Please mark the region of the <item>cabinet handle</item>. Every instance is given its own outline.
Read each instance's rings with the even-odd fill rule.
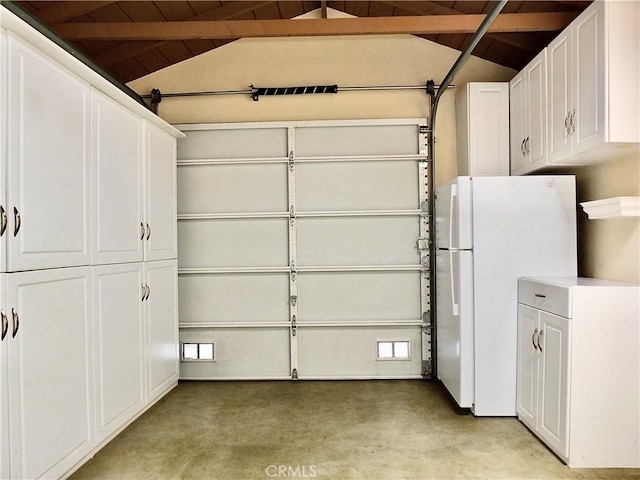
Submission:
[[[16,312],[14,308],[12,308],[12,315],[13,323],[12,338],[15,338],[19,328],[20,322],[19,316],[17,312]]]
[[[144,301],[146,296],[146,289],[145,284],[141,284],[142,294],[141,301]]]
[[[525,140],[525,151],[528,156],[530,153],[530,137],[527,137]]]
[[[575,126],[574,119],[576,111],[574,108],[570,115],[570,122],[569,120],[570,128],[570,132],[568,132],[572,134],[575,133]]]
[[[7,316],[4,310],[0,310],[1,324],[2,322],[1,332],[1,336],[0,341],[4,340],[8,331],[8,321]]]
[[[537,338],[537,343],[539,351],[542,352],[543,350],[543,349],[540,342],[540,336],[541,338],[544,334],[543,330],[540,330],[540,331]]]
[[[140,222],[141,233],[140,240],[144,240],[145,236],[145,227],[143,223],[144,222]]]
[[[0,230],[0,237],[5,233],[8,221],[7,218],[6,212],[3,206],[0,206],[0,216],[1,218],[0,223],[1,221]]]
[[[536,328],[533,333],[531,338],[533,347],[534,347],[534,350],[537,350],[537,347],[535,341],[536,334],[538,333],[538,329]]]
[[[151,229],[148,223],[146,225],[147,234],[146,235],[146,240],[148,241],[151,235]]]
[[[146,286],[146,292],[147,290],[146,296],[146,300],[148,300],[150,295],[150,288],[148,284]]]
[[[535,293],[534,296],[540,298],[546,298],[546,295],[541,294],[537,293]]]
[[[14,208],[14,233],[14,237],[17,236],[21,226],[21,217],[19,212],[15,206]]]
[[[526,139],[523,139],[521,143],[521,152],[524,156],[525,154],[525,147],[524,147]]]

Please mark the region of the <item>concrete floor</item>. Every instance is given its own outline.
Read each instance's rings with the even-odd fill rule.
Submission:
[[[640,470],[605,469],[569,469],[514,418],[478,418],[456,411],[439,384],[422,381],[300,382],[187,382],[181,384],[109,444],[72,476],[72,480],[93,479],[263,479],[276,478],[367,479],[639,479]]]

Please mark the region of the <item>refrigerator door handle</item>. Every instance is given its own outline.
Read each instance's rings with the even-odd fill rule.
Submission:
[[[457,201],[457,185],[452,183],[451,188],[449,214],[449,248],[452,249],[457,247],[457,245],[454,245],[453,240],[454,225],[455,221],[454,216],[454,208]]]
[[[451,295],[452,307],[452,312],[453,316],[459,316],[459,304],[457,300],[457,295],[456,288],[457,280],[458,268],[454,268],[454,256],[457,252],[449,250],[450,260],[449,264],[450,268]]]

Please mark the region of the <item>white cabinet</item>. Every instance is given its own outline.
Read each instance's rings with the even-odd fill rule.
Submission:
[[[511,128],[510,135],[511,175],[519,175],[546,165],[546,155],[547,94],[547,49],[539,53],[509,84],[510,95],[510,122]]]
[[[91,139],[92,161],[92,227],[93,231],[92,254],[92,265],[143,261],[143,249],[146,232],[144,223],[143,194],[142,120],[125,107],[102,94],[96,90],[92,90],[92,134]]]
[[[5,339],[8,349],[8,391],[10,420],[11,478],[56,478],[61,476],[90,452],[94,445],[93,432],[93,364],[90,266],[6,274],[7,296],[4,309],[11,323],[10,332]]]
[[[468,83],[456,94],[456,112],[458,175],[469,176],[488,176],[509,175],[509,93],[508,84],[503,82],[485,82],[483,83]]]
[[[11,338],[9,331],[9,319],[7,315],[6,304],[6,274],[0,274],[0,478],[5,479],[10,478],[9,424],[8,393],[7,374],[8,376],[7,361],[8,343]]]
[[[145,262],[144,269],[147,292],[145,298],[145,318],[147,341],[147,392],[149,403],[177,383],[179,362],[178,349],[178,331],[176,318],[178,314],[177,289],[177,260],[164,260],[166,261]]]
[[[6,243],[8,220],[6,198],[6,186],[5,182],[6,162],[6,128],[7,116],[6,93],[6,58],[6,51],[7,39],[5,30],[0,29],[0,67],[0,97],[0,272],[6,272]]]
[[[640,61],[637,53],[640,47],[640,34],[638,30],[638,19],[640,15],[640,2],[596,1],[571,23],[548,47],[548,105],[549,109],[548,128],[548,148],[549,164],[582,164],[637,152],[640,139],[640,114],[637,106],[640,101]],[[615,148],[625,144],[625,148]]]
[[[144,259],[147,261],[177,258],[177,178],[176,155],[176,139],[150,123],[144,121],[145,183],[145,250]]]
[[[94,337],[96,392],[96,420],[97,442],[101,442],[117,431],[145,407],[145,384],[144,380],[146,355],[144,334],[143,311],[143,302],[146,292],[142,263],[93,266],[94,312],[95,333]]]
[[[518,305],[518,335],[517,410],[519,418],[554,450],[566,458],[568,444],[566,424],[567,424],[567,355],[568,319],[534,309],[524,305]]]
[[[640,286],[602,280],[578,278],[540,279],[520,278],[518,286],[517,414],[519,418],[562,459],[571,467],[592,468],[605,467],[636,468],[640,467],[640,414],[638,407],[640,400],[640,367],[638,360],[640,329],[638,322],[640,311]]]
[[[8,171],[6,208],[10,217],[7,246],[8,261],[7,270],[16,271],[67,266],[86,265],[90,263],[89,239],[90,165],[89,139],[90,89],[87,84],[14,35],[9,32],[8,53],[8,82],[7,161]]]

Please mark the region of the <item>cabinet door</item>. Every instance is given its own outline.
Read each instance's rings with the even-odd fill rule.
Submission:
[[[111,265],[93,267],[95,352],[96,352],[96,410],[97,442],[100,442],[115,432],[145,406],[144,375],[144,365],[145,351],[144,347],[143,298],[145,294],[142,263]]]
[[[12,332],[9,331],[9,320],[7,316],[6,301],[6,274],[0,274],[0,313],[1,317],[0,328],[0,428],[0,478],[5,479],[10,478],[10,461],[9,438],[9,419],[7,373],[8,375],[7,362],[8,341],[10,341]]]
[[[145,262],[145,274],[148,291],[145,302],[145,311],[147,334],[147,383],[148,401],[152,401],[174,384],[178,378],[178,339],[177,286],[177,260]]]
[[[90,90],[88,85],[13,35],[9,34],[8,103],[8,199],[7,206],[13,219],[8,244],[8,271],[14,271],[80,265],[88,265],[90,261],[89,197],[90,187],[89,140]]]
[[[143,194],[142,121],[123,107],[107,97],[94,90],[92,90],[92,184],[93,188],[92,217],[93,240],[92,264],[118,263],[142,261],[143,242],[141,238],[144,234],[142,223],[144,219],[143,204]]]
[[[17,331],[15,337],[9,341],[9,382],[11,469],[13,478],[59,478],[93,449],[93,351],[92,347],[90,267],[80,267],[7,274],[7,305]]]
[[[591,9],[589,13],[578,18],[572,23],[572,88],[575,113],[572,118],[572,129],[573,153],[579,153],[590,149],[601,144],[605,141],[605,119],[607,115],[605,111],[605,75],[604,48],[605,44],[604,31],[604,14],[605,2],[596,2],[597,6]]]
[[[509,84],[510,94],[509,98],[510,104],[510,143],[511,175],[520,175],[526,172],[526,168],[524,142],[526,138],[527,125],[527,116],[525,88],[525,71],[522,71],[511,80]]]
[[[547,85],[547,50],[545,49],[530,62],[526,69],[527,85],[527,99],[526,101],[528,113],[527,155],[528,159],[527,169],[531,171],[546,165],[547,149]]]
[[[6,90],[7,81],[6,76],[6,65],[7,57],[6,53],[7,39],[5,30],[0,29],[0,272],[6,272],[6,244],[8,221],[6,198],[6,179],[5,175],[6,169],[6,143],[7,137],[6,133],[7,119]]]
[[[549,163],[557,163],[571,154],[571,142],[569,125],[571,109],[571,71],[571,43],[570,28],[567,28],[547,46],[548,64],[548,155]]]
[[[517,403],[516,408],[518,416],[531,430],[536,430],[537,398],[538,368],[538,352],[536,342],[539,331],[538,322],[538,310],[518,303],[517,360]]]
[[[147,232],[145,238],[145,260],[177,259],[177,188],[176,143],[175,138],[165,133],[155,126],[145,122],[146,187],[146,200],[145,211]]]
[[[539,408],[538,423],[538,431],[542,439],[551,447],[566,457],[568,452],[568,439],[567,434],[568,418],[567,405],[568,383],[569,341],[569,325],[567,319],[541,311],[540,316],[540,333],[537,341],[540,351],[540,355],[538,403]]]

